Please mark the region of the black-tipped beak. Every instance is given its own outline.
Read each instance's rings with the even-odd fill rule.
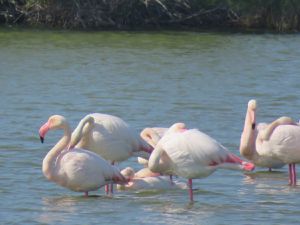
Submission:
[[[44,143],[44,137],[40,136],[40,139],[41,143]]]
[[[254,123],[252,123],[252,130],[255,130],[256,124]]]

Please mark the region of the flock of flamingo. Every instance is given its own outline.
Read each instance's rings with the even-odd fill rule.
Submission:
[[[48,120],[38,131],[42,143],[48,130],[63,129],[63,136],[47,154],[43,160],[42,169],[44,175],[47,179],[73,191],[82,192],[87,196],[90,191],[95,191],[105,186],[106,194],[113,193],[113,185],[117,183],[117,189],[124,190],[151,188],[165,188],[170,189],[179,188],[188,190],[190,201],[193,201],[193,194],[192,179],[203,178],[210,175],[219,168],[246,171],[253,171],[255,166],[269,168],[280,168],[287,164],[289,165],[289,182],[291,186],[296,186],[296,173],[295,164],[300,162],[300,125],[288,117],[281,117],[271,123],[256,123],[256,113],[257,105],[256,100],[249,100],[243,130],[240,142],[240,154],[248,160],[247,162],[231,152],[211,137],[197,129],[188,129],[184,123],[176,123],[168,128],[156,127],[144,129],[139,135],[130,128],[128,124],[121,119],[111,115],[97,113],[89,114],[83,118],[72,133],[70,127],[65,117],[58,115],[51,116]],[[145,167],[136,173],[130,166],[120,171],[114,164],[125,160],[133,156],[137,156],[139,162]],[[173,175],[188,179],[187,184],[174,181]]]

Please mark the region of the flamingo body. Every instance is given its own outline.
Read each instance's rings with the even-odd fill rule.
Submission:
[[[123,161],[127,159],[137,152],[145,150],[149,150],[149,146],[147,146],[129,126],[125,121],[118,117],[110,115],[98,113],[94,113],[88,115],[84,118],[82,120],[74,131],[72,135],[71,146],[75,146],[90,150],[102,156],[103,158],[112,162],[118,162]],[[94,120],[94,124],[92,128],[87,132],[84,131],[84,120],[89,117],[92,117]]]
[[[118,190],[161,190],[182,189],[186,189],[187,185],[181,182],[175,181],[170,181],[170,180],[168,176],[161,176],[160,174],[151,172],[148,168],[144,168],[141,170],[135,173],[133,169],[130,167],[128,167],[121,171],[122,175],[123,175],[129,179],[129,183],[122,185],[117,185]]]
[[[299,132],[300,128],[297,124],[293,122],[291,118],[287,117],[281,117],[269,124],[261,123],[256,126],[256,114],[257,104],[255,100],[249,100],[248,105],[245,121],[244,129],[241,136],[240,147],[240,151],[241,155],[247,158],[257,166],[271,168],[280,168],[289,162],[296,158],[300,159],[297,155],[297,151],[300,147],[300,139]]]
[[[87,192],[96,190],[109,183],[118,182],[126,182],[126,180],[116,167],[112,166],[106,161],[98,155],[92,152],[79,148],[67,149],[71,136],[70,128],[65,118],[59,115],[54,115],[49,118],[48,122],[41,127],[39,132],[42,142],[46,134],[49,130],[58,129],[64,129],[64,135],[61,139],[47,154],[43,161],[43,173],[48,180],[56,182],[56,183],[73,191],[88,193]]]
[[[189,179],[189,186],[190,200],[193,201],[192,179],[206,177],[213,173],[216,169],[220,168],[240,170],[251,171],[254,169],[254,165],[243,161],[233,154],[211,137],[196,129],[192,129],[188,130],[184,128],[186,126],[180,122],[176,124],[172,125],[162,138],[158,142],[149,159],[148,165],[151,171],[166,174],[174,174]]]
[[[269,124],[265,125],[260,129],[256,129],[256,111],[257,105],[255,100],[249,100],[248,105],[243,133],[241,134],[240,151],[242,155],[254,163],[259,166],[273,168],[279,168],[289,163],[289,181],[291,185],[296,185],[296,173],[295,164],[300,162],[300,128],[299,124],[294,122],[290,117],[281,117]]]
[[[161,158],[161,165],[165,163],[169,165],[166,172],[187,178],[199,178],[206,177],[213,173],[216,169],[221,168],[243,169],[242,160],[235,161],[236,157],[211,137],[196,129],[192,129],[181,132],[176,132],[165,136],[160,140],[158,144],[164,151]],[[153,171],[160,170],[158,164],[158,169],[153,163],[153,159],[151,154],[149,161],[149,168]]]
[[[262,155],[266,154],[271,156],[281,161],[285,164],[296,163],[300,163],[300,126],[290,125],[281,125],[274,129],[269,139],[269,140],[264,141],[259,145],[257,145],[257,151]]]

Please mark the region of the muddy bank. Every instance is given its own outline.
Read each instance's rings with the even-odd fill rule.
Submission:
[[[300,14],[300,2],[295,0],[250,0],[246,1],[236,0],[207,0],[203,1],[195,0],[64,0],[45,0],[41,1],[25,0],[0,0],[0,23],[8,25],[12,25],[19,24],[29,26],[41,26],[55,28],[104,30],[105,29],[120,29],[124,30],[137,29],[210,29],[218,28],[227,29],[246,29],[250,28],[261,29],[265,29],[282,32],[296,32],[300,30],[299,16]]]

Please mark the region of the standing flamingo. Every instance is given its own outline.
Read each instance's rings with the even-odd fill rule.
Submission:
[[[73,131],[70,145],[71,147],[75,146],[81,148],[87,149],[96,153],[103,157],[104,159],[109,160],[112,164],[123,161],[134,155],[140,155],[145,157],[149,157],[149,152],[151,152],[153,148],[144,141],[131,129],[127,123],[120,118],[115,116],[104,114],[97,113],[93,113],[85,116],[79,123],[75,130]],[[94,118],[94,124],[86,123],[90,118]],[[110,191],[114,191],[112,185]],[[92,128],[88,127],[92,126]]]
[[[63,137],[57,143],[48,153],[44,159],[42,167],[43,173],[47,179],[71,190],[79,192],[84,192],[86,197],[89,193],[87,192],[96,190],[109,183],[118,182],[126,182],[126,180],[117,168],[111,165],[105,160],[95,153],[79,148],[68,149],[68,146],[71,139],[71,131],[68,122],[63,116],[58,115],[54,115],[49,117],[48,121],[40,128],[39,133],[42,144],[46,134],[49,130],[60,129],[64,131]],[[93,122],[91,118],[90,122]]]
[[[254,169],[254,165],[243,161],[238,157],[231,153],[215,140],[209,136],[196,129],[186,129],[184,123],[177,123],[172,125],[162,138],[160,140],[151,154],[148,165],[153,172],[157,172],[174,174],[188,179],[190,201],[193,201],[192,179],[207,177],[219,168],[252,171]]]
[[[269,124],[263,126],[263,128],[256,128],[256,113],[257,105],[256,100],[249,100],[248,105],[243,132],[241,136],[240,149],[240,154],[258,166],[272,168],[279,168],[289,163],[289,181],[291,185],[296,185],[296,176],[295,163],[300,163],[300,126],[288,117],[281,117]]]

